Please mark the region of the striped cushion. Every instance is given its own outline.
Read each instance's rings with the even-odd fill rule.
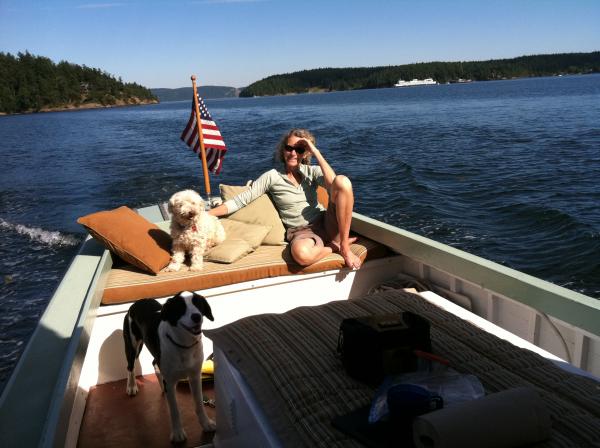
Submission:
[[[239,371],[265,415],[269,425],[283,446],[304,447],[362,447],[358,442],[332,427],[332,419],[369,404],[375,393],[374,389],[347,376],[337,351],[340,324],[344,318],[411,311],[430,321],[433,352],[448,360],[456,370],[477,375],[488,394],[520,386],[535,387],[553,417],[552,438],[534,447],[598,447],[600,424],[600,388],[595,380],[566,372],[537,354],[521,349],[482,330],[415,295],[402,291],[389,289],[373,295],[347,301],[336,301],[317,307],[300,307],[283,314],[266,314],[248,317],[224,326],[204,332]]]
[[[303,268],[293,261],[287,247],[281,246],[263,246],[252,253],[231,264],[214,263],[205,261],[203,270],[199,272],[189,271],[184,266],[180,272],[160,272],[155,277],[129,265],[114,267],[109,274],[102,301],[106,305],[133,301],[143,298],[168,296],[182,290],[199,290],[259,279],[287,275],[313,273],[344,268],[343,258],[338,254],[332,254],[312,265]],[[371,240],[362,237],[352,245],[351,249],[363,261],[383,256],[388,252],[385,247]]]

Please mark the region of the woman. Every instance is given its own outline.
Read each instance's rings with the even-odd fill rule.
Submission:
[[[213,216],[223,216],[234,212],[245,206],[265,193],[269,193],[287,230],[286,237],[290,245],[291,254],[295,261],[303,266],[312,264],[333,252],[339,252],[344,259],[346,266],[353,269],[359,269],[361,261],[350,249],[350,244],[356,239],[349,236],[354,200],[351,182],[346,176],[336,174],[315,145],[315,138],[309,131],[302,129],[292,129],[279,143],[276,154],[277,159],[283,162],[284,168],[280,171],[273,169],[260,176],[249,189],[232,199],[209,211]],[[317,201],[317,188],[320,184],[329,191],[329,205],[326,211]],[[319,165],[309,165],[313,155]]]

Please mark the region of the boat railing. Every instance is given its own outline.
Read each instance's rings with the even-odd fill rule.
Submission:
[[[389,247],[399,253],[442,271],[470,282],[480,287],[504,296],[584,330],[593,335],[600,335],[600,301],[595,299],[477,256],[359,214],[353,213],[352,230],[365,235],[374,240]]]

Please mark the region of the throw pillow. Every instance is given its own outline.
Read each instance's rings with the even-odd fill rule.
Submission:
[[[170,235],[126,206],[123,206],[113,210],[96,212],[79,218],[77,222],[85,227],[92,236],[125,261],[145,271],[156,274],[170,262],[170,255],[171,239]]]
[[[204,258],[208,261],[220,263],[232,263],[240,259],[254,250],[248,242],[239,238],[228,238],[222,243],[216,246],[207,253]]]
[[[221,218],[220,221],[224,228],[226,233],[226,239],[241,239],[248,242],[252,249],[255,249],[262,244],[265,238],[271,230],[271,227],[257,224],[250,224],[226,218]]]
[[[264,194],[248,205],[228,216],[228,218],[237,221],[253,224],[257,224],[271,227],[271,229],[263,241],[263,244],[270,245],[285,245],[285,228],[274,205],[268,195]],[[232,186],[220,184],[220,188],[221,196],[224,201],[231,199],[248,188],[250,188],[245,186]]]
[[[209,251],[205,256],[205,260],[223,263],[232,263],[238,260],[258,247],[262,242],[271,229],[270,227],[245,223],[225,218],[219,219],[224,228],[226,233],[226,240]]]

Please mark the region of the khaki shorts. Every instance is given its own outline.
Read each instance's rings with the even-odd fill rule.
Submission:
[[[296,240],[311,238],[315,241],[315,245],[319,247],[324,247],[325,243],[328,239],[324,224],[324,212],[323,216],[319,218],[314,222],[304,226],[288,228],[286,232],[286,239],[291,245]]]
[[[291,246],[295,240],[298,240],[310,238],[314,240],[317,247],[323,247],[327,244],[331,243],[333,237],[334,237],[338,234],[336,213],[334,204],[330,200],[328,209],[318,218],[308,225],[288,228],[286,232],[286,239]],[[337,246],[335,242],[333,246]]]

